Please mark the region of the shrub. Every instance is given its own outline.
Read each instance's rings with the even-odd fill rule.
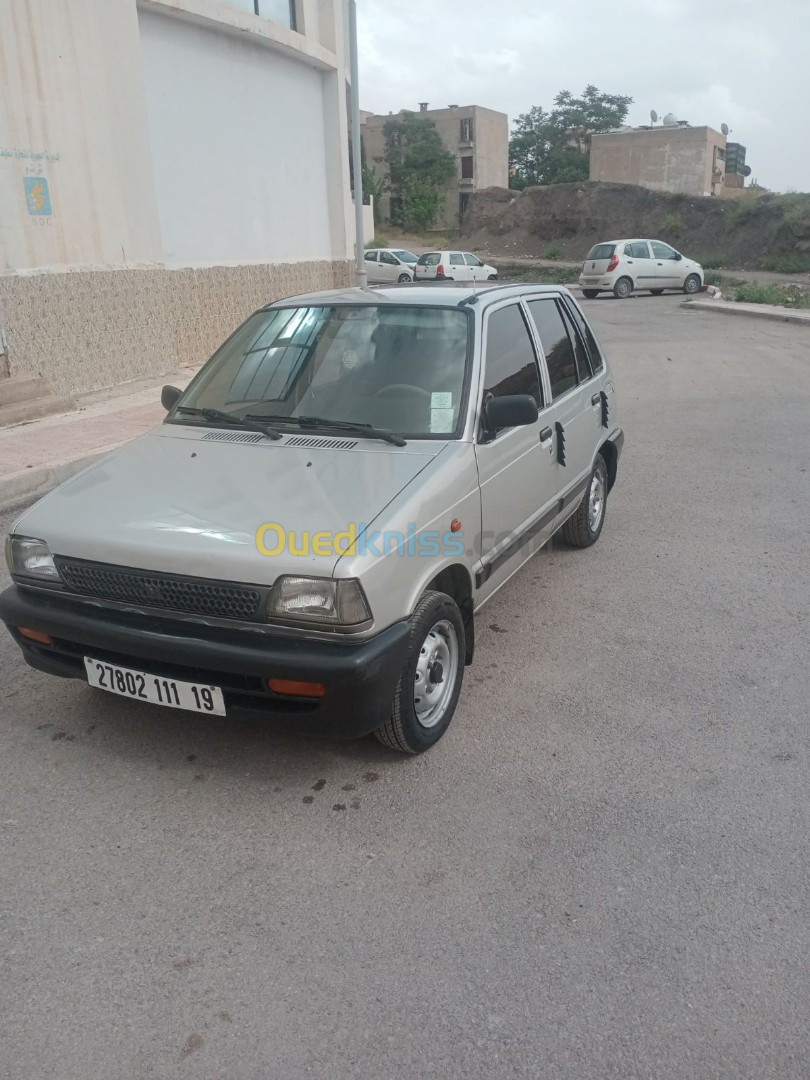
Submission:
[[[557,246],[551,245],[545,250],[544,258],[551,261],[555,261],[560,259],[562,254],[560,250]]]
[[[714,270],[704,271],[704,283],[707,285],[720,286],[723,282],[723,276]],[[705,268],[705,263],[703,264]]]
[[[366,249],[377,248],[386,248],[391,246],[388,236],[382,235],[375,235],[371,240],[366,242]]]
[[[810,294],[797,287],[773,284],[765,285],[755,282],[748,282],[737,287],[733,294],[733,300],[737,302],[783,306],[798,308],[810,308]]]
[[[764,205],[760,200],[758,196],[753,195],[747,195],[733,202],[728,211],[728,220],[732,226],[739,226],[750,220],[760,214],[764,210]]]
[[[673,213],[666,216],[662,223],[662,227],[664,234],[674,238],[680,236],[683,231],[683,224],[679,215]]]

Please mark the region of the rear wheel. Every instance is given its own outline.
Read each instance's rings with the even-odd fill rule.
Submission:
[[[601,533],[605,517],[607,493],[607,467],[600,453],[596,459],[589,482],[577,511],[562,527],[560,533],[563,539],[573,546],[586,547],[595,543]]]
[[[497,274],[493,274],[488,276],[487,280],[490,281],[496,281],[497,279]]]
[[[588,299],[592,299],[596,298],[598,294],[598,290],[588,289],[582,289],[583,296]]]
[[[416,754],[427,750],[441,738],[451,722],[459,697],[464,672],[465,632],[461,612],[453,599],[444,593],[429,591],[422,596],[411,617],[408,655],[395,694],[389,719],[373,733],[384,745],[404,753]]]
[[[398,278],[398,283],[406,283],[411,281],[412,279],[410,275],[406,273],[401,273]]]
[[[700,278],[695,274],[690,274],[684,282],[683,288],[683,292],[689,295],[693,295],[698,292],[701,286]]]
[[[633,285],[632,280],[626,277],[621,277],[615,284],[613,290],[614,295],[616,298],[623,299],[627,298],[633,290]]]
[[[659,296],[663,294],[664,290],[662,289],[651,289],[650,291],[653,296]]]

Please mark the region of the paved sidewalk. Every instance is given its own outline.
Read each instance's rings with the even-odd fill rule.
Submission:
[[[683,307],[689,310],[708,311],[730,315],[744,316],[785,322],[800,323],[810,327],[810,309],[793,309],[782,306],[732,302],[720,300],[688,300],[683,303]]]
[[[141,382],[129,390],[102,391],[80,398],[79,411],[0,429],[0,509],[22,504],[41,495],[122,444],[160,424],[166,413],[160,403],[160,387],[168,382],[184,388],[190,380],[192,373],[185,371],[148,384]]]

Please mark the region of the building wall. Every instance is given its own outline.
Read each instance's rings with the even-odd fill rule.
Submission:
[[[590,161],[590,179],[640,185],[654,190],[693,195],[708,195],[719,192],[723,176],[713,176],[716,149],[725,153],[725,136],[708,127],[658,127],[594,135],[591,142]],[[718,164],[723,170],[723,162],[719,160]]]
[[[6,332],[10,375],[43,374],[60,394],[76,393],[202,363],[239,321],[260,305],[284,295],[350,283],[354,221],[348,179],[344,0],[296,0],[299,33],[218,0],[60,0],[44,9],[40,0],[0,0],[0,325]]]
[[[459,224],[459,196],[485,187],[496,186],[508,187],[508,118],[505,114],[478,106],[459,106],[443,109],[428,109],[418,113],[434,123],[444,145],[457,159],[457,175],[446,185],[443,212],[435,228],[451,228]],[[382,175],[388,175],[383,159],[385,147],[384,127],[390,116],[367,114],[362,127],[367,161]],[[473,142],[462,143],[460,136],[461,120],[468,118],[473,122]],[[473,176],[465,181],[462,177],[462,157],[473,157]],[[390,212],[388,199],[380,199],[380,220],[386,220]]]
[[[0,271],[47,267],[160,261],[161,253],[138,38],[138,21],[134,1],[66,0],[44,6],[40,0],[0,0]],[[26,186],[32,192],[30,209],[26,197]]]

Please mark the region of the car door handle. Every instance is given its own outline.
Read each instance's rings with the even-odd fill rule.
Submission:
[[[591,398],[591,403],[593,407],[601,403],[601,397],[600,393],[594,393]]]
[[[539,432],[539,438],[541,442],[546,442],[553,437],[553,431],[551,427],[547,426]]]

